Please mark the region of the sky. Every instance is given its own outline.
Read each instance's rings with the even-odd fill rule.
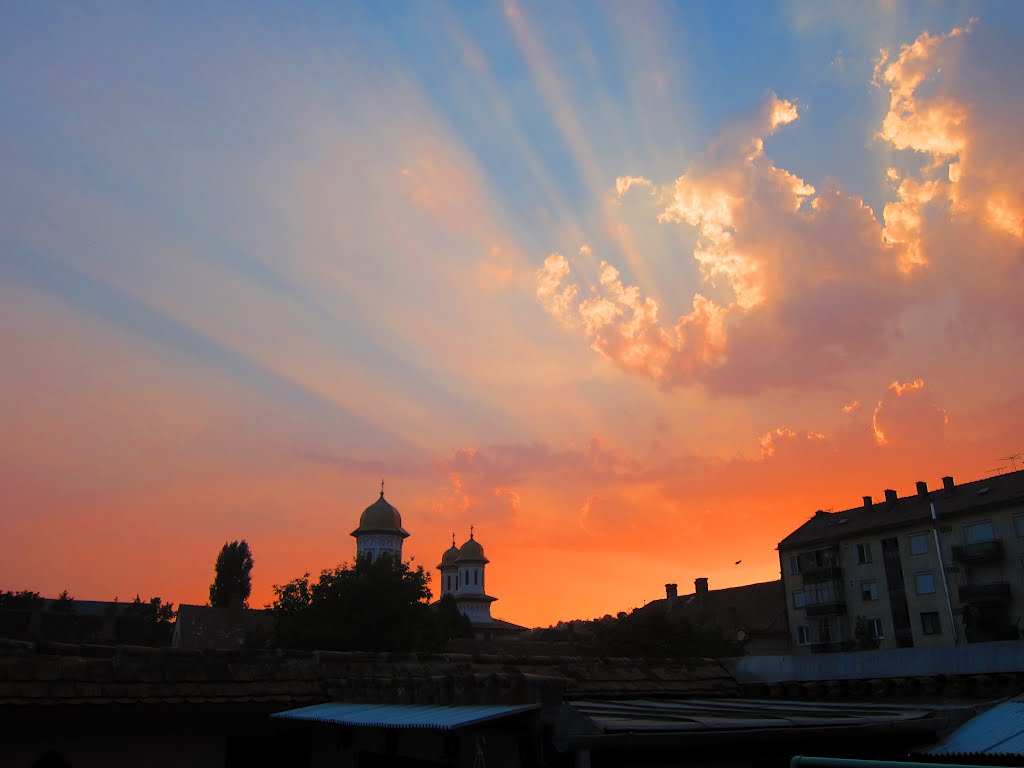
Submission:
[[[445,548],[474,534],[486,551],[494,616],[532,627],[630,610],[705,576],[713,589],[779,578],[777,543],[819,509],[846,510],[890,488],[909,496],[918,480],[967,482],[1022,466],[1024,281],[1024,3],[636,2],[17,3],[4,8],[0,47],[0,587],[99,600],[159,596],[174,603],[205,603],[220,545],[244,537],[254,554],[252,606],[270,603],[274,585],[352,560],[359,513],[377,498],[381,482],[409,532],[404,554],[433,572]]]

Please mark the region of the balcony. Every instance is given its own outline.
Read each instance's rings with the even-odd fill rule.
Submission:
[[[1001,561],[1004,557],[1004,548],[1001,540],[990,540],[952,547],[952,560],[959,563],[970,564]]]
[[[804,565],[801,570],[802,579],[805,584],[834,580],[840,580],[842,577],[842,569],[840,565]]]
[[[846,605],[845,600],[837,599],[833,601],[813,604],[807,603],[805,607],[807,617],[814,617],[832,615],[840,615],[846,613]]]
[[[1009,601],[1011,594],[1010,586],[1008,582],[1003,581],[986,584],[965,585],[958,588],[960,602],[973,604],[982,603],[999,603]]]

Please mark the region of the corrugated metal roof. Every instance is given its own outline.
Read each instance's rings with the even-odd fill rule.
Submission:
[[[1024,755],[1024,696],[1019,696],[1002,703],[973,718],[956,730],[937,745],[928,750],[925,754],[942,755],[986,754],[997,755]]]
[[[702,731],[743,728],[791,728],[888,724],[926,719],[930,714],[927,709],[911,706],[763,700],[758,699],[637,700],[571,701],[569,706],[587,717],[605,733],[628,732],[663,732]]]
[[[540,704],[510,705],[459,705],[455,706],[423,705],[362,704],[338,702],[331,702],[276,713],[271,717],[357,726],[384,728],[416,728],[447,731],[474,724],[538,709]]]

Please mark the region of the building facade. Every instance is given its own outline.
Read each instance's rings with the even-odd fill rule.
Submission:
[[[693,594],[679,595],[677,583],[665,584],[666,598],[651,601],[638,611],[643,612],[665,611],[668,615],[683,617],[695,626],[713,628],[720,631],[723,637],[743,644],[745,653],[749,655],[778,655],[788,653],[789,645],[787,628],[786,599],[781,580],[720,589],[709,589],[708,577],[695,578]]]
[[[925,482],[917,482],[917,494],[901,498],[890,489],[879,503],[865,495],[862,506],[835,513],[820,511],[780,543],[778,549],[786,595],[792,653],[796,654],[872,648],[924,647],[1021,638],[1024,609],[1024,469],[959,486],[948,476],[939,490],[929,491]]]

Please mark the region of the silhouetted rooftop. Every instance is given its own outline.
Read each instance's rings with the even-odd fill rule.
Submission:
[[[930,521],[930,503],[934,501],[939,519],[967,512],[1017,503],[1024,503],[1024,469],[964,484],[929,491],[924,497],[916,493],[890,501],[884,500],[834,513],[819,511],[806,522],[782,540],[778,546],[779,550],[798,548],[820,543],[826,543],[864,532],[905,526],[912,523]]]

